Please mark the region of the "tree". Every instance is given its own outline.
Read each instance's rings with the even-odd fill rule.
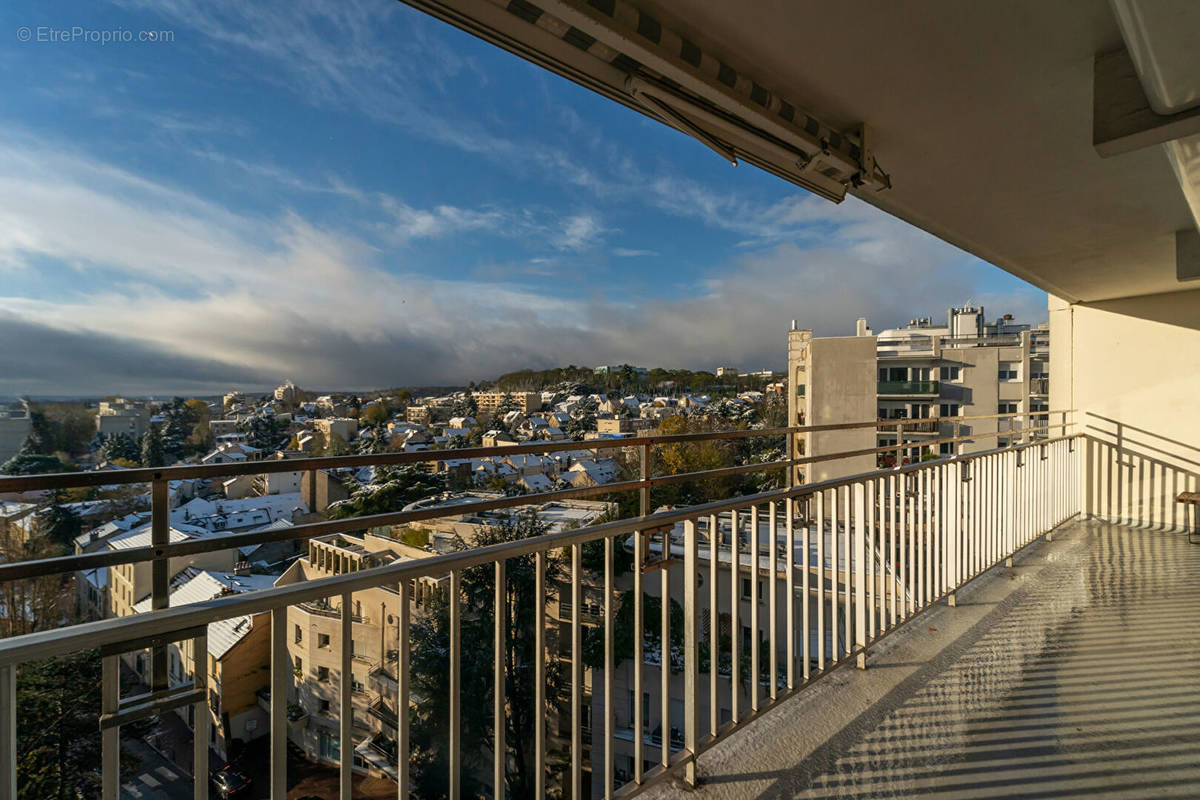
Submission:
[[[441,475],[430,473],[424,463],[397,467],[376,466],[373,483],[355,488],[348,499],[331,504],[328,509],[329,519],[340,519],[398,511],[408,504],[446,490],[446,484]]]
[[[0,466],[0,474],[21,475],[27,475],[71,471],[74,467],[64,463],[57,457],[43,453],[39,437],[35,434],[31,434],[25,441],[18,453]]]
[[[18,795],[21,800],[69,799],[99,796],[101,746],[98,715],[101,686],[101,659],[97,650],[84,650],[62,658],[30,662],[22,666],[18,678],[18,728],[22,734],[18,740]]]
[[[285,436],[280,429],[281,427],[273,417],[262,413],[256,413],[245,418],[239,424],[239,429],[246,434],[248,444],[259,449],[272,450],[280,448],[285,443]]]
[[[506,776],[509,797],[531,797],[534,792],[534,730],[558,706],[562,683],[561,664],[547,664],[546,707],[538,708],[534,702],[535,622],[537,607],[545,599],[535,596],[535,555],[507,559],[502,613],[506,630],[502,657],[506,675],[506,741],[509,767]],[[462,576],[462,618],[461,643],[461,667],[464,795],[480,793],[478,786],[467,787],[493,740],[491,697],[494,659],[495,589],[494,567],[488,565],[467,569]],[[445,599],[434,611],[414,625],[412,670],[414,689],[425,701],[412,712],[412,737],[417,753],[414,783],[418,796],[443,797],[448,769],[447,701],[449,694],[449,623]],[[507,517],[482,531],[471,546],[479,547],[543,535],[549,527],[533,511]],[[564,574],[560,557],[546,558],[546,584],[558,583]]]
[[[117,433],[105,436],[102,440],[99,451],[102,458],[107,461],[114,462],[121,460],[129,462],[137,462],[141,454],[139,446],[134,437],[125,433]]]
[[[81,534],[82,524],[79,515],[64,504],[65,498],[63,492],[59,491],[53,497],[51,503],[38,511],[35,520],[35,534],[59,546],[65,551],[73,549],[74,539]]]
[[[141,464],[146,467],[159,467],[164,466],[164,448],[162,434],[158,425],[152,423],[141,439]]]

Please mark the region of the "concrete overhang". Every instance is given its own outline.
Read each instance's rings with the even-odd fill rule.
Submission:
[[[619,67],[638,75],[646,64],[617,59],[595,68],[578,56],[626,39],[645,48],[636,31],[648,21],[735,72],[739,85],[762,87],[776,108],[780,98],[802,109],[856,146],[853,131],[870,130],[870,155],[885,170],[890,186],[846,184],[848,192],[1071,302],[1089,302],[1196,288],[1176,256],[1193,251],[1183,231],[1194,231],[1197,223],[1177,177],[1180,166],[1165,150],[1180,143],[1154,144],[1103,157],[1094,144],[1093,105],[1096,58],[1127,47],[1110,6],[1102,0],[975,2],[931,0],[915,14],[912,5],[892,2],[782,3],[765,0],[719,3],[702,0],[545,0],[544,7],[524,0],[406,0],[416,6],[642,112]],[[611,36],[594,25],[608,15],[614,20]],[[804,150],[803,140],[782,138],[784,149]],[[840,180],[853,168],[853,159],[842,158]],[[749,108],[750,127],[767,128]],[[561,21],[565,17],[593,25],[588,29]],[[706,142],[723,154],[724,141]],[[1182,168],[1200,173],[1196,162]]]

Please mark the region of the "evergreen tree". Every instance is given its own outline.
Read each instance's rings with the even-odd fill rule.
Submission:
[[[507,780],[508,797],[532,797],[536,757],[533,750],[535,725],[545,724],[546,715],[561,703],[562,672],[560,663],[547,663],[546,708],[537,708],[534,702],[535,613],[543,598],[535,597],[535,556],[531,554],[507,560],[503,613],[507,631],[503,656],[506,674],[508,771]],[[491,701],[494,659],[495,583],[493,566],[487,565],[465,570],[462,581],[461,667],[464,795],[481,793],[470,777],[477,772],[493,740]],[[413,625],[413,690],[425,700],[412,711],[411,727],[415,753],[414,785],[419,796],[444,796],[448,771],[449,621],[444,598],[435,610]],[[549,527],[532,511],[507,518],[481,532],[471,546],[479,547],[543,535]],[[547,558],[546,579],[548,586],[561,581],[564,573],[560,558]]]
[[[74,468],[62,462],[56,457],[42,452],[41,440],[36,433],[27,437],[20,450],[0,467],[0,474],[23,475],[39,474],[69,471]]]
[[[162,435],[158,425],[152,423],[141,439],[141,462],[144,467],[159,467],[164,466],[164,449]]]
[[[78,514],[65,505],[66,497],[63,491],[59,490],[54,495],[50,503],[38,511],[35,522],[35,534],[61,547],[66,551],[73,549],[74,540],[81,532],[82,524]]]
[[[137,463],[141,455],[140,449],[134,437],[125,433],[117,433],[105,436],[101,442],[100,451],[101,458],[111,462],[121,459]]]

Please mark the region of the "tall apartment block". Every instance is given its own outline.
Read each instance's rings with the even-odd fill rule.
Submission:
[[[954,443],[924,444],[940,439],[1017,430],[1048,424],[1049,418],[1036,412],[1048,411],[1049,327],[1016,322],[1008,315],[987,323],[983,307],[967,306],[948,309],[946,325],[936,325],[931,318],[912,319],[906,326],[874,333],[863,318],[858,320],[854,337],[814,338],[810,331],[793,328],[789,333],[789,412],[794,424],[823,425],[877,419],[900,422],[903,431],[857,429],[796,435],[793,445],[797,455],[818,456],[824,453],[895,446],[906,462],[953,451]],[[875,469],[875,455],[806,464],[798,470],[810,482]],[[1008,445],[1008,436],[989,436],[962,442],[962,453]],[[1000,414],[1028,414],[1011,420],[974,420],[969,417]],[[895,456],[887,453],[876,460],[882,464],[895,463]]]

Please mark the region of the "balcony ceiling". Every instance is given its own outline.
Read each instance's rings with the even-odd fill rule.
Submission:
[[[634,5],[771,91],[806,108],[825,123],[848,130],[864,120],[871,126],[878,163],[890,173],[893,188],[878,193],[870,186],[851,193],[1051,292],[1072,301],[1095,301],[1196,287],[1176,280],[1176,231],[1194,229],[1195,222],[1163,146],[1157,144],[1103,159],[1093,146],[1093,57],[1125,46],[1110,7],[1104,0],[1076,0],[964,3],[959,0],[929,0],[914,14],[912,4],[887,2],[793,3],[768,0],[716,3],[706,0],[632,0]],[[420,7],[475,6],[467,0],[409,0]],[[583,0],[568,0],[567,5],[585,7]]]
[[[643,0],[646,7],[743,65],[777,92],[795,98],[836,127],[866,120],[873,127],[878,160],[892,174],[892,190],[856,192],[860,197],[1052,293],[1073,300],[1091,301],[1189,288],[1176,280],[1175,232],[1195,225],[1164,149],[1158,145],[1108,158],[1101,158],[1092,145],[1093,56],[1124,46],[1108,4],[1102,0],[965,3],[955,0],[923,3],[921,15],[906,3],[858,2],[812,4],[748,0],[736,4],[689,0]]]

